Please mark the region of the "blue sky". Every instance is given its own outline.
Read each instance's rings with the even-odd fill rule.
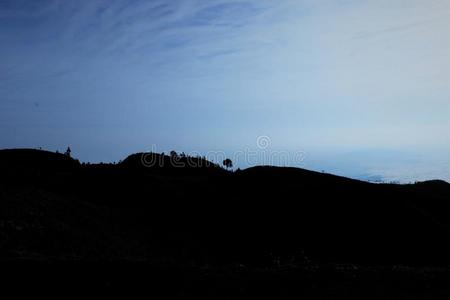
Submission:
[[[258,136],[270,136],[270,149],[307,153],[300,166],[356,177],[380,176],[388,180],[418,180],[434,178],[450,179],[450,2],[445,0],[241,0],[156,0],[152,1],[122,0],[63,1],[59,0],[0,0],[0,148],[39,147],[51,150],[63,150],[68,144],[72,147],[74,155],[85,161],[116,161],[131,153],[150,149],[206,152],[224,150],[231,156],[233,152],[254,148]],[[249,165],[242,160],[239,165]]]

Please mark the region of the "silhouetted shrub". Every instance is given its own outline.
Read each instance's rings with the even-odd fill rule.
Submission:
[[[233,167],[233,163],[232,163],[231,159],[227,158],[228,159],[223,160],[223,165],[228,169],[229,169]]]

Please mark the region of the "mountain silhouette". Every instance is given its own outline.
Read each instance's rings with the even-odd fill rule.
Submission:
[[[143,153],[131,155],[119,164],[97,164],[85,165],[65,155],[42,151],[21,149],[0,151],[0,162],[2,166],[2,211],[19,213],[3,216],[12,227],[8,229],[8,242],[2,245],[2,251],[16,256],[19,248],[43,256],[94,256],[105,257],[105,251],[96,235],[103,235],[102,240],[117,239],[116,243],[109,242],[104,246],[111,257],[119,257],[124,245],[133,245],[131,257],[142,258],[166,256],[174,260],[216,264],[238,262],[244,264],[264,265],[269,255],[288,260],[300,253],[312,260],[324,262],[396,264],[440,264],[449,262],[446,240],[450,228],[447,201],[450,195],[450,185],[442,181],[432,181],[408,185],[376,184],[295,168],[259,166],[236,172],[230,172],[202,158],[193,158],[189,165],[186,157],[178,159],[184,166],[173,166],[170,156],[158,154],[148,154],[162,163],[146,168],[142,163]],[[45,244],[45,239],[62,240],[73,253]],[[35,240],[35,229],[40,232],[39,244]],[[28,231],[31,238],[18,238]],[[150,246],[159,251],[145,252]],[[78,241],[74,234],[84,238]]]
[[[447,242],[450,231],[450,184],[437,180],[405,185],[389,184],[377,184],[296,168],[260,166],[232,172],[202,158],[177,157],[178,162],[183,164],[174,166],[171,155],[138,153],[128,157],[118,164],[83,164],[66,155],[30,149],[0,150],[0,256],[2,261],[23,260],[72,261],[138,261],[168,263],[178,266],[231,266],[240,265],[250,268],[271,268],[284,265],[296,266],[338,264],[389,266],[399,265],[418,266],[447,266],[450,262],[450,247]],[[161,163],[145,165],[144,156],[148,162],[155,160]]]

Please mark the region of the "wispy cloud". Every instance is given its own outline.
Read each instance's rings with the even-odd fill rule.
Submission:
[[[354,38],[356,39],[371,38],[386,34],[393,34],[410,30],[412,30],[427,23],[427,22],[422,21],[424,22],[417,22],[395,26],[391,26],[383,29],[371,31],[363,31],[356,34]]]
[[[38,5],[23,1],[4,2],[0,21],[8,25],[8,30],[3,30],[0,34],[6,43],[27,43],[36,53],[54,51],[56,55],[64,56],[64,61],[79,60],[92,60],[144,61],[147,65],[181,61],[188,57],[200,59],[235,53],[238,47],[263,47],[263,43],[258,41],[251,28],[257,23],[262,24],[261,19],[273,5],[266,1],[225,1],[221,0],[209,1],[105,1],[99,0],[76,3],[53,1],[40,1]],[[52,75],[60,71],[51,71]],[[22,35],[24,31],[29,33]]]

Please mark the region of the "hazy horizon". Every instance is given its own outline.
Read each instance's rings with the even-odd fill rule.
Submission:
[[[155,150],[159,152],[173,150],[205,154],[221,150],[231,157],[240,151],[304,153],[302,160],[289,159],[282,163],[356,178],[406,182],[438,178],[450,181],[450,31],[450,2],[443,0],[411,0],[315,1],[311,0],[163,1],[124,0],[120,1],[5,0],[0,3],[0,148],[39,148],[63,151],[68,145],[82,162],[117,161],[134,152]],[[263,159],[250,162],[237,158],[236,167],[268,163]],[[260,136],[269,137],[270,143],[262,149],[256,144]]]

